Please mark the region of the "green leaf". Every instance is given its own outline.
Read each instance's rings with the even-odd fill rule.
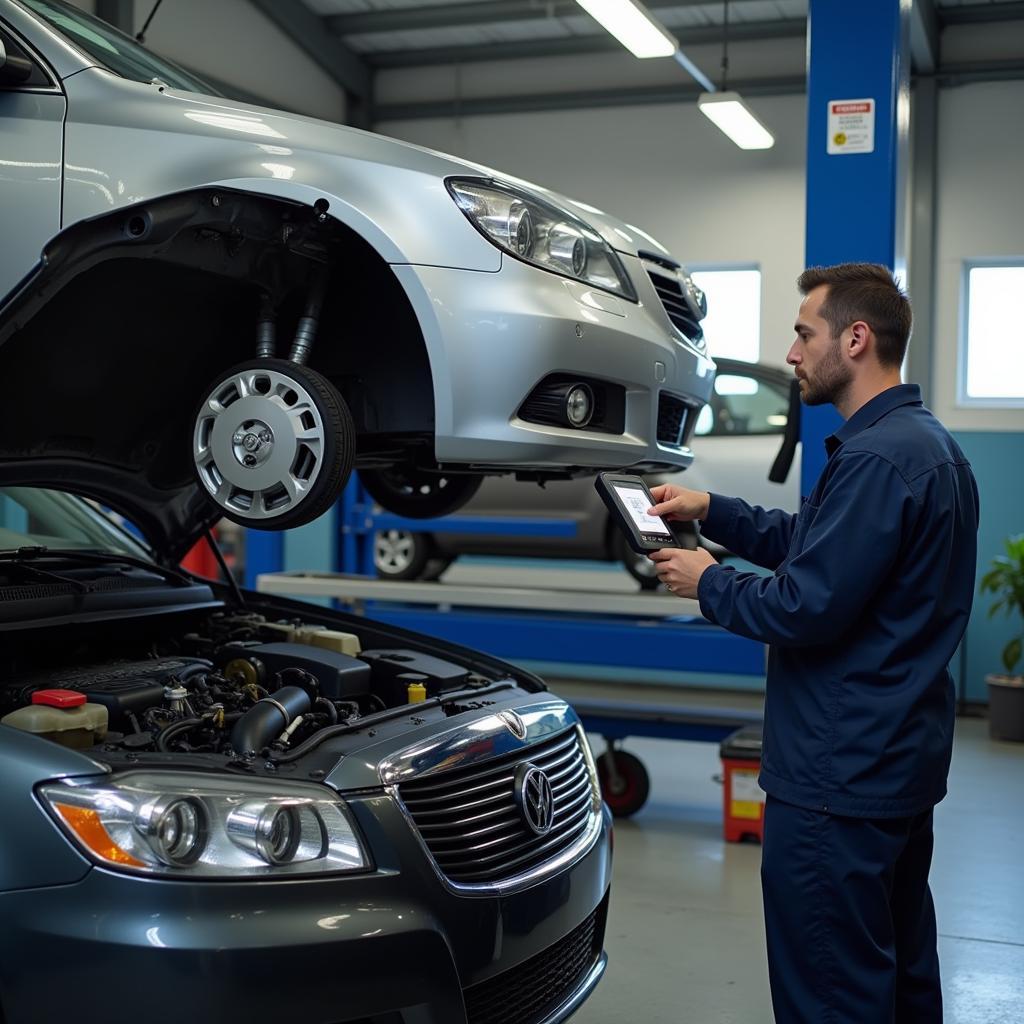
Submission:
[[[1016,665],[1020,660],[1022,652],[1022,639],[1018,637],[1010,641],[1003,650],[1002,657],[1003,662],[1008,674],[1012,675]]]
[[[1006,537],[1003,542],[1007,555],[998,555],[991,560],[988,571],[983,574],[979,582],[979,592],[994,594],[997,599],[989,610],[990,617],[1003,609],[1010,618],[1016,614],[1024,618],[1024,532]],[[1015,660],[1019,660],[1021,654],[1018,644],[1013,651],[1004,652],[1004,656],[1014,655]]]

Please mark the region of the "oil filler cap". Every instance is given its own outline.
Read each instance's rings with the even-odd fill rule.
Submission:
[[[31,700],[33,705],[43,705],[58,708],[71,708],[83,705],[87,702],[86,694],[70,690],[60,689],[44,689],[33,692]]]

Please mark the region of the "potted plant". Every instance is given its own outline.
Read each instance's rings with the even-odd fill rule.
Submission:
[[[991,738],[1024,742],[1024,676],[1014,672],[1021,659],[1024,632],[1011,639],[1002,650],[1002,662],[1007,674],[991,674],[986,676],[989,693],[989,725]],[[1024,620],[1024,533],[1005,540],[1006,555],[997,556],[992,562],[989,571],[982,577],[980,591],[994,594],[997,598],[989,610],[990,617],[1002,609],[1009,616]]]

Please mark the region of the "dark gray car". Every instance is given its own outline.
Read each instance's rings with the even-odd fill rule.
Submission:
[[[30,483],[36,460],[0,458],[0,969],[0,1021],[11,1024],[69,1021],[162,1024],[298,1020],[314,1024],[553,1024],[570,1016],[600,980],[611,864],[609,815],[600,798],[591,755],[575,714],[534,676],[482,654],[302,603],[231,590],[174,570],[179,550],[199,535],[195,524],[179,519],[174,542],[167,528],[173,519],[131,496],[138,483],[122,473],[119,511],[152,523],[153,547],[118,528],[97,506],[71,494]],[[72,481],[88,479],[85,461],[66,466]]]

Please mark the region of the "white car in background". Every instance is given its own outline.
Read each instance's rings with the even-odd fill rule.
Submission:
[[[523,519],[524,532],[483,533],[386,529],[375,534],[374,562],[379,576],[394,579],[434,579],[457,557],[464,554],[534,557],[620,560],[645,590],[659,585],[651,562],[630,549],[612,523],[590,480],[550,481],[542,488],[506,479],[486,480],[480,491],[459,515],[459,519]],[[795,512],[800,502],[800,401],[792,373],[766,364],[719,359],[714,391],[697,419],[691,444],[696,460],[683,474],[647,475],[649,485],[673,481],[694,489],[742,497],[750,503]],[[527,532],[536,528],[536,519],[572,525],[572,534]],[[717,555],[727,554],[723,548],[701,541]]]

